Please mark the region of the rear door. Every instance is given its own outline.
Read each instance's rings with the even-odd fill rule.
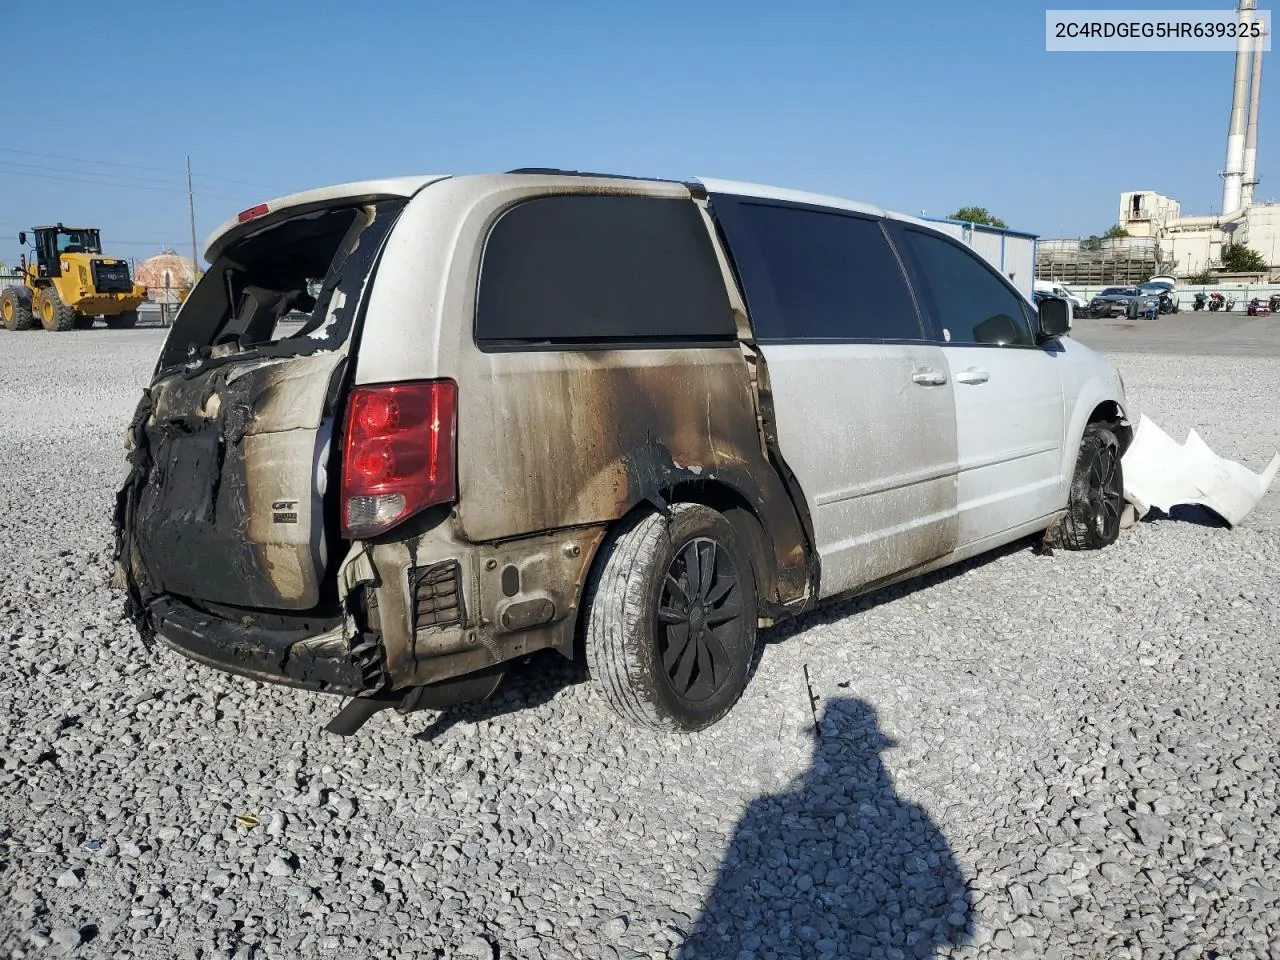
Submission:
[[[803,488],[821,560],[821,596],[841,594],[945,555],[954,548],[956,533],[956,441],[953,391],[942,350],[928,340],[903,270],[878,218],[825,208],[728,195],[712,195],[713,208],[730,245],[750,311],[755,339],[765,359],[781,454]]]
[[[373,265],[404,200],[341,202],[275,223],[226,247],[184,303],[166,342],[145,404],[147,417],[136,437],[146,474],[135,484],[132,531],[150,592],[239,607],[308,611],[319,603],[325,570],[337,548],[330,487],[336,487],[334,424],[341,411],[345,366]]]
[[[962,245],[934,232],[896,224],[893,231],[908,261],[942,349],[955,392],[959,462],[958,488],[960,548],[994,537],[1060,510],[1062,448],[1065,428],[1060,345],[1036,346],[1025,301],[990,265]]]

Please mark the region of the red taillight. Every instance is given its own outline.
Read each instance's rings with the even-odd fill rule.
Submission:
[[[264,215],[269,212],[269,204],[263,203],[240,212],[237,217],[237,223],[244,223],[248,221]]]
[[[450,380],[358,387],[352,392],[347,409],[342,481],[342,534],[350,540],[378,535],[427,507],[456,500],[455,460],[457,385]]]

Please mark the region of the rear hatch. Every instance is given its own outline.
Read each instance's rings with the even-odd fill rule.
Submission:
[[[348,355],[353,351],[365,297],[381,248],[406,201],[403,197],[361,198],[310,205],[302,211],[246,210],[246,220],[263,219],[260,228],[237,226],[233,239],[218,246],[215,261],[188,298],[175,321],[131,431],[134,471],[121,497],[119,516],[138,600],[169,594],[207,606],[296,611],[316,610],[337,592],[324,575],[341,550],[336,512],[337,463],[334,426],[342,412]]]

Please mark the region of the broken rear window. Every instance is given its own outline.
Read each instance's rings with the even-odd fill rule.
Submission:
[[[197,284],[180,311],[160,357],[159,370],[187,362],[241,355],[292,355],[335,349],[345,343],[351,332],[360,296],[377,255],[405,203],[399,199],[372,203],[338,206],[298,216],[272,225],[229,246]]]

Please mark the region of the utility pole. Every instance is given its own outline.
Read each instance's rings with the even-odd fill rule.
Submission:
[[[196,236],[191,168],[189,154],[186,158],[186,173],[188,192],[191,236],[193,257],[192,261],[193,273],[192,282],[198,280],[200,272]]]

